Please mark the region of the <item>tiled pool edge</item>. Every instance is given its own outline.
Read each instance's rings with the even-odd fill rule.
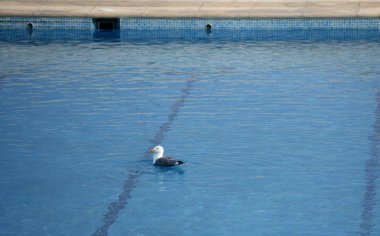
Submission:
[[[107,17],[125,18],[129,17],[180,18],[254,18],[258,17],[271,18],[275,17],[279,18],[296,17],[306,18],[313,17],[380,17],[380,2],[376,0],[333,0],[329,1],[323,0],[221,0],[193,0],[189,1],[177,0],[158,0],[152,1],[130,0],[112,0],[96,1],[74,0],[36,0],[32,1],[28,0],[4,0],[0,2],[0,16],[8,16],[71,17]]]
[[[380,18],[240,18],[229,18],[225,19],[213,18],[120,18],[120,29],[134,29],[138,30],[151,29],[204,29],[207,24],[211,25],[215,29],[380,29]],[[0,17],[0,28],[26,28],[30,22],[34,29],[95,29],[95,25],[92,18],[84,17]]]

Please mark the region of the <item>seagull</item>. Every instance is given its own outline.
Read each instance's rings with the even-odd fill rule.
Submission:
[[[152,149],[148,151],[152,153],[153,153],[153,165],[160,166],[168,167],[175,166],[183,164],[187,163],[186,162],[174,159],[175,158],[169,157],[165,157],[163,156],[164,152],[164,148],[161,146],[156,146]]]

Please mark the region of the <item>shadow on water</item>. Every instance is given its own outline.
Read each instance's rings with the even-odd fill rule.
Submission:
[[[115,42],[119,42],[121,41],[120,34],[120,30],[95,30],[92,37],[93,41],[97,42],[98,41],[104,41]]]
[[[366,187],[362,202],[362,209],[360,229],[360,235],[365,236],[371,235],[374,225],[374,221],[375,215],[374,211],[376,204],[376,181],[379,176],[379,157],[378,150],[380,146],[380,92],[378,92],[376,99],[377,109],[376,107],[375,115],[376,119],[374,125],[373,124],[374,132],[369,138],[371,142],[370,151],[370,156],[365,165]]]
[[[209,30],[169,29],[160,30],[154,29],[134,29],[112,30],[77,30],[73,29],[69,30],[57,29],[0,29],[0,41],[5,41],[9,43],[17,43],[30,40],[34,41],[51,42],[59,42],[66,43],[72,41],[86,43],[96,41],[127,42],[134,43],[157,43],[166,43],[176,41],[196,43],[201,43],[217,41],[239,42],[244,41],[354,41],[372,41],[376,42],[380,41],[380,29],[373,29],[368,29],[244,29],[240,30],[226,29],[207,31]]]
[[[122,193],[119,194],[118,199],[108,205],[108,211],[104,215],[103,219],[103,223],[91,236],[103,236],[108,235],[108,230],[112,224],[117,220],[118,214],[120,210],[125,208],[128,202],[131,197],[131,193],[136,186],[139,178],[146,171],[142,168],[136,168],[136,169],[129,171],[128,177],[124,182],[122,190]],[[178,115],[180,108],[184,106],[186,99],[190,94],[193,84],[196,80],[196,78],[192,76],[186,82],[185,87],[181,89],[181,93],[179,97],[176,101],[171,108],[171,112],[169,113],[167,121],[161,125],[156,133],[150,141],[152,146],[159,144],[164,140],[165,134],[170,128],[175,119]],[[168,172],[182,174],[184,173],[182,167],[166,168],[162,167],[158,167],[156,172]],[[148,158],[149,152],[147,151],[144,155],[144,159]]]
[[[156,166],[154,170],[157,173],[165,173],[176,174],[183,175],[185,172],[186,171],[182,168],[184,167],[179,166],[171,167],[158,167]]]

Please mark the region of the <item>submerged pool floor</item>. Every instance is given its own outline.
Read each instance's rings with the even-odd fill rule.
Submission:
[[[380,94],[379,66],[380,40],[373,31],[361,31],[360,37],[346,32],[346,37],[263,38],[195,36],[191,39],[154,37],[125,40],[98,32],[95,38],[58,40],[23,36],[13,41],[3,37],[0,43],[0,235],[179,235],[380,235],[379,178]],[[153,167],[146,151],[157,142],[164,146],[167,154],[188,161],[188,165],[169,169]]]

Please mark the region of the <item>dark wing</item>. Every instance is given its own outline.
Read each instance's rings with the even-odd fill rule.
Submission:
[[[159,166],[164,166],[166,167],[175,166],[179,164],[179,161],[175,160],[174,158],[168,157],[161,157],[163,158],[158,158],[154,164],[154,165]]]

